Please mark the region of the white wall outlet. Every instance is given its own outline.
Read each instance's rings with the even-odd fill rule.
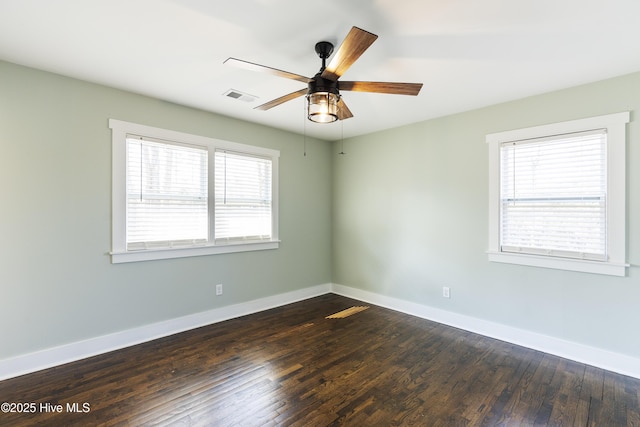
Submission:
[[[216,287],[216,295],[218,296],[223,294],[223,285],[221,284],[217,284]]]
[[[443,287],[442,290],[442,296],[445,298],[450,298],[450,288],[448,287]]]

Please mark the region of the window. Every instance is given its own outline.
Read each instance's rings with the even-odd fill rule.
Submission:
[[[278,248],[279,243],[277,236],[277,189],[278,151],[124,122],[112,119],[109,123],[112,133],[113,155],[113,225],[112,262],[116,263]]]
[[[493,261],[622,276],[626,275],[625,252],[625,128],[629,118],[629,112],[609,115],[487,135],[490,151],[490,192],[489,260]]]
[[[545,138],[501,143],[500,148],[500,247],[503,252],[538,254],[583,259],[606,260],[606,129],[583,133],[573,133]]]
[[[216,151],[215,156],[216,177],[215,182],[215,218],[216,242],[228,242],[252,240],[270,240],[272,227],[272,187],[271,183],[272,169],[272,161],[268,158],[249,156],[237,153],[225,151]]]
[[[126,140],[127,146],[127,181],[126,240],[127,250],[187,246],[206,243],[208,239],[208,187],[207,166],[208,154],[206,148],[182,146],[172,143],[151,141],[141,137],[128,136]]]

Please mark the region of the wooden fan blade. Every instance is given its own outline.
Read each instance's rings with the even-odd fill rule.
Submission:
[[[422,83],[405,83],[383,82],[344,81],[339,81],[339,90],[362,92],[369,92],[391,94],[410,95],[414,96],[418,95],[423,85]]]
[[[309,89],[305,88],[291,93],[275,99],[259,106],[258,106],[253,109],[263,110],[267,110],[294,99],[307,94],[308,90]]]
[[[334,55],[330,63],[323,72],[321,76],[326,79],[336,81],[371,45],[379,36],[368,32],[357,27],[352,28]]]
[[[302,82],[307,84],[314,80],[313,79],[293,73],[288,72],[273,68],[265,66],[234,58],[229,58],[223,63],[252,71],[261,72]]]
[[[353,115],[341,97],[337,105],[338,110],[337,111],[338,119],[343,120],[353,117]]]

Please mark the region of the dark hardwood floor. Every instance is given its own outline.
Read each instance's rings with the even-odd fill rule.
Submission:
[[[332,294],[213,325],[51,369],[0,382],[0,401],[36,405],[34,413],[0,413],[0,425],[90,426],[94,425],[311,426],[347,425],[352,426],[389,426],[404,425],[427,426],[640,426],[640,380],[631,378],[375,306],[343,319],[324,319],[328,315],[362,303]],[[56,409],[59,404],[63,412],[45,412]]]

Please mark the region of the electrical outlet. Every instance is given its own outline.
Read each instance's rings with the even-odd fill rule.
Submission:
[[[450,298],[450,288],[448,287],[443,287],[442,290],[442,296],[445,298]]]
[[[216,287],[216,295],[219,296],[223,294],[223,285],[221,284],[217,284]]]

